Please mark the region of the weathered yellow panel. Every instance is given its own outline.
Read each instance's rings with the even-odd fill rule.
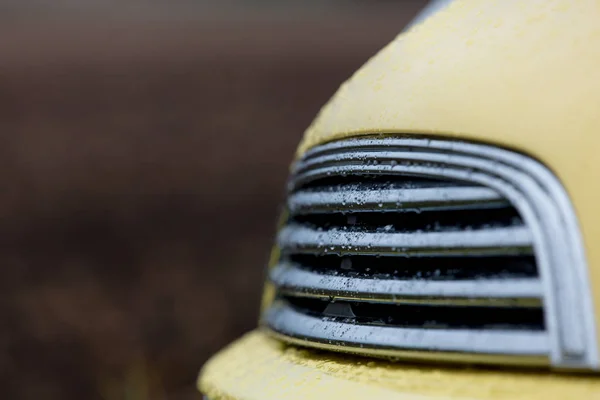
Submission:
[[[199,380],[199,388],[213,400],[291,400],[326,399],[363,400],[367,399],[414,400],[452,399],[507,400],[594,399],[600,398],[600,379],[594,376],[560,375],[547,372],[483,370],[479,369],[449,368],[388,362],[288,347],[259,331],[253,331],[230,346],[206,364]]]

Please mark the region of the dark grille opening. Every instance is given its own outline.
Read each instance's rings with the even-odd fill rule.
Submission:
[[[282,258],[283,261],[289,261],[307,270],[317,272],[321,274],[374,279],[423,280],[455,280],[528,278],[537,277],[537,271],[534,256],[495,257],[383,257],[375,258],[371,256],[350,256],[342,257],[335,255],[320,256],[305,254],[294,254]]]
[[[335,303],[325,300],[291,297],[282,298],[299,312],[321,318],[326,318],[332,321],[354,324],[403,327],[409,328],[438,329],[450,329],[531,330],[540,331],[545,330],[543,312],[542,308],[520,308],[484,307],[472,306],[468,307],[403,305],[375,304],[364,302],[355,302],[339,301]],[[335,307],[330,306],[337,303]]]
[[[444,231],[471,230],[485,228],[496,228],[510,226],[518,226],[523,224],[522,220],[514,208],[506,207],[507,208],[442,211],[426,211],[422,212],[408,211],[400,212],[392,210],[377,212],[335,213],[324,213],[305,215],[296,215],[290,216],[290,222],[296,222],[317,229],[339,229],[351,231],[361,231],[409,232],[418,230],[430,232],[444,230]]]

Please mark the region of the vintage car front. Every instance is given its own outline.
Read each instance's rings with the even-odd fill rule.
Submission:
[[[401,34],[345,82],[306,131],[291,170],[287,200],[267,274],[259,328],[224,349],[203,367],[198,387],[210,400],[325,399],[600,399],[600,387],[597,320],[600,303],[600,183],[600,3],[592,0],[497,1],[457,0]]]

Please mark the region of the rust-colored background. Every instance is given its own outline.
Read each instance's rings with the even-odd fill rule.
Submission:
[[[0,3],[0,221],[0,396],[9,399],[195,399],[194,376],[208,356],[255,325],[262,278],[289,164],[300,136],[320,107],[343,80],[399,32],[424,1],[373,2],[338,2],[328,7],[259,9],[162,8],[141,2],[123,14],[108,6],[100,10],[41,9]]]

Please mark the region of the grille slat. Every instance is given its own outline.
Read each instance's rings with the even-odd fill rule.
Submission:
[[[289,197],[288,202],[289,211],[294,214],[306,214],[340,212],[380,212],[384,210],[442,210],[491,208],[506,207],[510,204],[496,192],[490,189],[478,187],[458,187],[454,186],[446,187],[393,187],[396,185],[362,185],[341,185],[337,187],[330,187],[326,190],[314,191],[299,191]]]
[[[379,326],[368,326],[325,319],[308,315],[291,307],[283,302],[277,302],[267,312],[265,317],[270,326],[278,333],[297,339],[306,345],[307,341],[328,345],[336,344],[342,348],[346,347],[348,351],[359,352],[375,349],[386,349],[386,354],[392,354],[387,349],[411,350],[489,354],[528,356],[544,356],[549,350],[548,338],[544,332],[535,331],[448,329],[428,329]]]
[[[270,279],[283,294],[324,298],[348,299],[411,304],[465,305],[478,305],[524,307],[541,307],[542,289],[539,280],[534,278],[524,279],[493,279],[440,281],[424,280],[369,279],[318,273],[305,270],[296,265],[283,262],[271,270]]]
[[[523,227],[512,227],[483,229],[468,231],[428,232],[398,233],[378,232],[365,232],[353,230],[319,230],[296,224],[290,224],[282,229],[278,236],[278,244],[285,253],[331,254],[380,255],[427,256],[465,256],[506,254],[521,255],[531,253],[531,237],[529,231]]]

